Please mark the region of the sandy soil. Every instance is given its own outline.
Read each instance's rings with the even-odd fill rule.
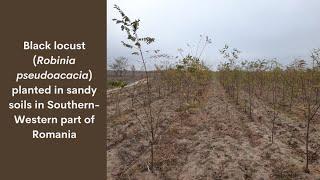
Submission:
[[[133,87],[121,91],[120,100],[121,113],[117,115],[115,109],[115,95],[109,94],[107,105],[107,141],[106,145],[107,157],[107,179],[186,179],[261,179],[320,179],[320,120],[314,122],[311,131],[311,138],[310,148],[312,153],[310,165],[311,174],[307,174],[302,171],[305,164],[304,144],[305,122],[297,116],[279,113],[276,122],[275,142],[271,145],[271,129],[272,109],[263,102],[255,98],[253,109],[253,119],[244,113],[242,107],[238,106],[227,96],[219,83],[215,79],[210,87],[202,104],[188,109],[186,114],[177,110],[179,106],[177,96],[173,93],[165,97],[157,97],[155,92],[152,105],[156,107],[163,107],[163,112],[161,116],[160,137],[155,149],[155,173],[148,171],[150,155],[149,148],[145,135],[135,116],[131,106],[130,93]],[[143,96],[143,87],[136,87],[137,91],[138,96]],[[138,114],[142,114],[143,109],[140,105],[135,108]]]

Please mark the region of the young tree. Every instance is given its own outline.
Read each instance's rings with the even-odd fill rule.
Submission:
[[[160,115],[161,109],[157,111],[153,108],[151,104],[152,100],[151,86],[150,82],[150,78],[144,53],[142,49],[143,44],[148,45],[154,42],[155,39],[150,37],[139,37],[138,31],[140,23],[139,19],[133,21],[121,10],[119,6],[115,5],[114,8],[120,13],[121,17],[120,19],[113,19],[115,23],[120,25],[121,30],[125,32],[127,36],[127,42],[121,41],[124,46],[134,51],[131,53],[140,57],[144,73],[145,73],[147,90],[146,89],[146,94],[144,97],[143,102],[140,102],[144,110],[147,120],[146,124],[141,120],[136,113],[136,117],[145,131],[146,131],[150,147],[151,159],[150,168],[153,173],[154,171],[154,146],[156,142],[157,136],[157,129],[159,126]]]
[[[272,124],[272,128],[271,132],[272,132],[271,139],[272,145],[274,141],[275,127],[275,123],[277,116],[277,103],[278,105],[277,97],[277,83],[281,74],[282,70],[281,71],[280,64],[275,60],[271,60],[270,62],[271,66],[270,69],[272,73],[272,103],[273,113]]]
[[[230,76],[230,83],[228,88],[226,89],[229,91],[227,91],[232,97],[236,99],[236,104],[240,103],[239,102],[240,81],[240,67],[235,64],[238,62],[236,62],[239,57],[240,53],[242,52],[235,48],[234,48],[231,50],[230,50],[228,45],[225,45],[220,51],[224,58],[228,60],[227,64],[225,65],[229,67],[228,68]]]
[[[316,102],[315,100],[314,93],[314,89],[318,87],[316,83],[315,78],[318,78],[314,75],[318,72],[318,69],[313,62],[311,70],[305,70],[310,73],[305,73],[303,77],[301,77],[302,83],[302,87],[304,91],[303,96],[305,109],[306,127],[306,161],[305,172],[308,173],[310,172],[309,167],[309,154],[310,154],[309,150],[309,146],[310,126],[312,121],[320,108],[320,103]]]
[[[133,79],[135,79],[135,77],[136,69],[134,65],[131,65],[130,69],[132,74],[131,74]]]

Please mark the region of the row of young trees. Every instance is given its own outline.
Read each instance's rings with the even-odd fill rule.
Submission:
[[[305,149],[306,157],[306,161],[305,172],[309,172],[309,145],[310,127],[313,121],[320,110],[320,49],[314,49],[311,56],[312,61],[309,65],[304,59],[297,59],[287,66],[283,66],[275,59],[267,59],[251,61],[246,61],[238,62],[238,59],[240,51],[233,49],[231,51],[227,45],[219,52],[226,58],[226,62],[220,64],[218,69],[219,71],[219,79],[228,94],[234,99],[236,104],[243,106],[248,115],[252,118],[252,113],[253,99],[256,98],[268,103],[272,107],[273,113],[271,133],[271,142],[274,143],[275,127],[275,122],[280,111],[285,111],[292,112],[294,108],[303,107],[304,114],[306,125],[306,133],[305,141],[306,145]],[[246,98],[240,99],[238,95],[242,93],[247,94]]]
[[[227,61],[219,65],[219,79],[228,94],[234,99],[237,104],[241,105],[251,118],[253,118],[253,100],[257,98],[269,103],[273,110],[272,126],[271,131],[271,142],[274,143],[275,127],[275,122],[280,110],[288,111],[292,111],[299,106],[303,105],[305,113],[306,127],[306,164],[305,171],[309,173],[309,141],[310,127],[320,108],[320,49],[315,49],[312,53],[312,62],[309,66],[303,59],[297,59],[289,65],[285,67],[280,64],[276,59],[268,59],[238,62],[240,51],[236,49],[232,49],[227,45],[219,51]],[[120,13],[121,17],[113,20],[120,25],[121,30],[127,35],[126,41],[120,41],[123,45],[131,50],[133,55],[137,55],[143,69],[145,81],[143,96],[138,98],[134,87],[131,94],[132,102],[132,108],[143,132],[149,144],[150,154],[150,162],[148,167],[152,173],[155,167],[154,163],[155,150],[161,133],[159,129],[160,125],[163,120],[161,114],[163,108],[152,105],[154,98],[164,98],[173,94],[177,94],[179,99],[180,109],[185,110],[190,106],[200,102],[211,80],[211,73],[207,66],[200,60],[205,47],[212,42],[208,37],[201,37],[194,51],[188,52],[185,56],[182,49],[178,50],[180,54],[180,60],[177,64],[168,66],[164,65],[156,66],[156,70],[151,72],[147,67],[147,61],[159,58],[170,58],[168,55],[162,54],[157,50],[143,50],[156,40],[151,37],[141,37],[139,33],[140,20],[132,20],[117,6],[113,7]],[[247,94],[246,98],[241,98],[244,93]],[[138,107],[142,107],[143,111],[138,111]]]

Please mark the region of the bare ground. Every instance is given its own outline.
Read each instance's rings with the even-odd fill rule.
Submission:
[[[154,98],[152,106],[163,107],[162,122],[159,132],[161,136],[155,148],[155,173],[151,173],[148,169],[149,165],[149,148],[143,131],[133,113],[130,106],[130,89],[125,90],[121,93],[120,102],[121,111],[120,115],[115,115],[115,104],[110,94],[107,109],[107,141],[106,145],[107,155],[107,179],[207,179],[311,179],[320,179],[320,161],[319,154],[320,126],[319,122],[314,122],[311,132],[311,150],[312,154],[310,167],[311,173],[307,174],[303,172],[305,161],[304,144],[305,122],[296,116],[279,113],[276,123],[275,143],[270,144],[272,111],[264,102],[254,99],[253,118],[248,117],[241,107],[236,105],[225,93],[220,84],[215,80],[210,87],[204,102],[199,106],[188,109],[187,115],[177,111],[179,106],[177,97],[173,93],[165,98]],[[142,114],[143,108],[138,106],[137,112]]]

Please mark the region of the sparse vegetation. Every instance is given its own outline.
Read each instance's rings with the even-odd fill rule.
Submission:
[[[246,61],[241,63],[243,68],[238,69],[234,68],[234,62],[230,60],[227,62],[220,65],[220,80],[229,95],[234,99],[234,87],[238,86],[238,78],[242,79],[239,82],[248,82],[247,87],[245,83],[241,85],[243,93],[248,94],[249,98],[249,105],[244,104],[244,106],[249,106],[249,115],[252,119],[252,99],[253,94],[258,95],[257,98],[269,103],[273,111],[272,113],[271,142],[274,143],[275,128],[275,124],[279,111],[289,113],[291,112],[295,102],[296,107],[302,107],[303,112],[306,125],[305,142],[305,149],[306,159],[305,172],[309,173],[309,147],[310,125],[315,116],[319,113],[320,104],[318,101],[319,95],[318,90],[320,82],[319,79],[320,75],[318,59],[317,50],[314,50],[311,55],[312,59],[312,65],[307,67],[307,62],[303,60],[296,60],[291,64],[283,69],[280,63],[273,59],[271,60]],[[233,75],[238,72],[238,76]],[[262,90],[263,86],[266,89]],[[270,95],[271,94],[271,100],[269,99]]]
[[[215,72],[204,63],[202,56],[212,41],[208,36],[201,35],[195,46],[187,45],[188,50],[178,49],[179,56],[173,56],[163,53],[159,50],[146,50],[156,39],[151,37],[140,37],[140,20],[132,20],[117,6],[114,7],[121,16],[113,20],[126,35],[128,39],[120,42],[134,55],[138,58],[143,71],[137,71],[135,65],[130,65],[131,72],[125,74],[138,81],[130,83],[113,79],[109,84],[117,89],[107,90],[107,159],[107,177],[113,179],[315,179],[320,177],[320,130],[320,49],[313,49],[310,60],[296,59],[288,65],[282,65],[278,59],[266,59],[246,60],[241,58],[242,52],[227,45],[218,51],[222,55],[223,61]],[[150,64],[154,65],[154,69],[148,68]],[[119,72],[116,76],[123,74]]]
[[[124,57],[117,57],[119,58],[115,58],[113,63],[109,65],[109,67],[110,69],[115,71],[116,75],[122,77],[125,73],[126,72],[129,65],[128,64],[128,59]]]

